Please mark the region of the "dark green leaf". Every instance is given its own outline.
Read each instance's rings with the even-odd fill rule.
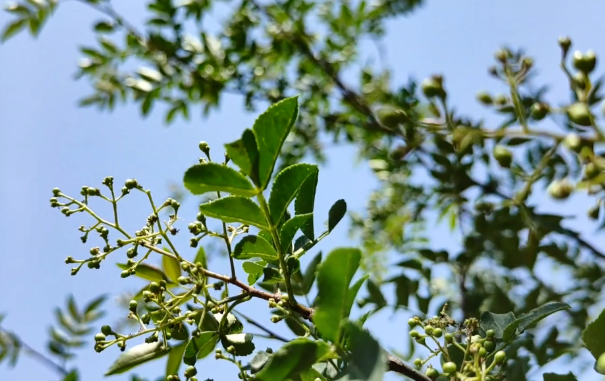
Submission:
[[[158,282],[164,280],[170,284],[174,284],[166,275],[166,274],[156,267],[145,263],[141,263],[137,265],[135,275],[146,280]],[[131,268],[126,264],[122,264],[118,263],[117,265],[120,269],[125,270]]]
[[[376,304],[376,310],[380,309],[386,306],[387,302],[382,293],[379,287],[373,280],[369,279],[366,285],[369,295],[369,302]]]
[[[261,381],[272,381],[285,380],[298,373],[309,368],[314,364],[330,353],[330,347],[326,342],[318,341],[313,341],[301,338],[293,340],[286,344],[272,355],[270,359],[256,376]]]
[[[210,354],[215,348],[218,342],[220,337],[218,332],[208,331],[210,332],[202,332],[197,338],[193,338],[187,343],[185,351],[183,357],[183,362],[188,365],[194,365],[197,359],[203,358]]]
[[[196,255],[195,260],[194,258],[194,263],[199,263],[201,264],[203,268],[207,269],[208,267],[207,260],[204,247],[202,246],[200,246]]]
[[[563,375],[552,373],[547,373],[543,374],[543,381],[577,381],[577,379],[573,373],[569,372],[568,374]]]
[[[340,323],[343,319],[348,317],[350,312],[348,303],[350,298],[350,292],[349,285],[353,277],[359,266],[361,258],[361,253],[358,249],[346,248],[340,248],[332,251],[320,266],[317,278],[318,286],[317,307],[313,319],[317,328],[321,333],[324,339],[331,340],[337,343],[340,337]]]
[[[369,274],[365,274],[353,284],[350,288],[348,292],[347,299],[347,303],[345,307],[345,311],[347,311],[347,317],[355,301],[355,299],[359,291],[359,290],[365,281],[369,278]]]
[[[559,302],[551,302],[534,309],[520,316],[505,328],[502,339],[505,341],[510,341],[515,335],[536,324],[541,320],[553,313],[571,308],[568,304]]]
[[[62,381],[78,381],[79,379],[79,374],[77,369],[73,369],[75,370],[71,370],[68,374],[66,374]]]
[[[304,274],[302,284],[304,295],[309,293],[314,282],[316,277],[317,268],[322,259],[322,254],[320,251],[311,261]]]
[[[318,179],[318,171],[317,171],[308,177],[302,185],[296,198],[295,203],[295,214],[300,215],[309,214],[314,212],[314,204]],[[311,240],[315,240],[313,219],[310,219],[307,223],[302,226],[301,230],[305,236]]]
[[[294,124],[298,115],[298,97],[291,97],[283,100],[273,105],[266,111],[258,117],[254,124],[253,129],[257,143],[259,155],[259,185],[262,190],[266,189],[283,144]]]
[[[233,257],[240,260],[258,258],[260,258],[269,263],[273,263],[275,264],[279,262],[279,257],[272,245],[263,238],[259,236],[247,235],[240,240],[236,245],[233,251]]]
[[[257,191],[247,178],[236,170],[225,165],[208,162],[209,163],[198,164],[189,168],[184,175],[184,183],[186,188],[194,194],[201,195],[208,192],[219,191],[230,193],[234,195],[251,197],[257,194]]]
[[[287,208],[298,193],[302,185],[308,177],[318,172],[317,166],[308,164],[295,164],[284,169],[276,176],[273,184],[269,201],[269,206],[273,223],[276,224],[280,221]]]
[[[251,177],[258,187],[258,149],[255,136],[252,130],[246,129],[243,134],[241,139],[232,143],[225,144],[226,151],[231,161],[232,161],[247,175]]]
[[[285,281],[284,280],[279,271],[275,268],[269,267],[264,267],[263,272],[264,277],[262,281],[262,282],[268,284],[272,284],[277,283]]]
[[[183,361],[183,357],[185,350],[189,343],[184,342],[174,347],[170,351],[166,365],[166,371],[165,375],[167,376],[177,374],[180,368],[180,366]]]
[[[114,24],[110,22],[104,21],[99,21],[101,22],[97,22],[94,26],[94,30],[97,32],[101,33],[105,33],[112,32],[114,29]]]
[[[328,230],[331,232],[344,216],[346,214],[347,206],[345,201],[342,199],[336,202],[331,208],[329,212],[328,226]]]
[[[602,338],[605,338],[605,310],[603,310],[595,321],[594,321],[587,326],[582,333],[582,339],[586,347],[590,352],[597,361],[601,354],[605,353],[605,340]]]
[[[420,271],[422,270],[423,266],[421,261],[417,259],[409,259],[398,263],[397,266],[408,268]]]
[[[123,373],[139,365],[155,359],[157,359],[167,354],[170,350],[169,348],[165,348],[161,342],[154,343],[145,343],[137,345],[127,350],[122,354],[119,357],[111,366],[105,374],[106,376]]]
[[[495,338],[502,339],[505,330],[508,325],[515,321],[516,318],[513,312],[509,312],[505,314],[496,314],[488,311],[481,313],[480,322],[480,326],[485,330],[493,329],[495,332]]]
[[[219,219],[225,222],[239,222],[267,230],[269,229],[267,222],[261,210],[258,205],[248,198],[237,196],[228,196],[200,205],[200,209],[205,215]]]
[[[78,309],[74,298],[72,294],[68,297],[68,301],[67,303],[69,312],[71,316],[76,322],[81,323],[82,321],[82,317]]]
[[[234,355],[238,356],[246,356],[252,354],[255,348],[253,341],[253,335],[248,333],[239,333],[233,334],[225,335],[221,337],[221,343],[226,350],[229,346],[233,346],[235,349]]]
[[[242,324],[236,317],[236,316],[231,313],[227,314],[225,318],[226,320],[222,322],[223,318],[223,314],[216,313],[215,316],[216,320],[219,322],[220,334],[225,335],[234,334],[242,332],[243,328]]]
[[[218,331],[219,327],[219,324],[217,318],[209,311],[207,311],[203,322],[198,322],[199,329],[202,331]],[[201,321],[201,317],[200,315],[200,319]]]
[[[309,221],[313,219],[313,213],[309,214],[304,214],[298,215],[285,222],[280,231],[280,240],[283,251],[287,251],[288,247],[292,246],[292,242],[297,231]]]
[[[181,268],[179,262],[174,258],[163,255],[162,258],[162,266],[165,273],[174,283],[178,283],[178,279],[181,275]],[[171,251],[166,248],[163,249],[169,252]]]
[[[6,41],[24,28],[28,25],[28,19],[18,19],[8,24],[3,31],[0,38],[0,42],[4,42]]]
[[[387,358],[386,354],[375,339],[365,330],[356,324],[350,321],[344,321],[343,327],[349,339],[349,348],[351,352],[344,377],[339,379],[345,381],[382,381],[387,370]]]
[[[86,318],[88,314],[95,310],[102,304],[105,302],[108,296],[107,294],[104,294],[94,299],[85,306],[84,310],[84,314],[87,321],[89,321],[90,320]]]

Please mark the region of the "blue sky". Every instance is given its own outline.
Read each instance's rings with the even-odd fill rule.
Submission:
[[[109,323],[126,311],[115,309],[115,297],[126,289],[136,291],[144,282],[132,279],[122,280],[117,269],[106,263],[99,272],[85,269],[76,277],[69,276],[69,267],[62,262],[67,255],[78,257],[86,256],[90,245],[81,245],[76,227],[90,221],[78,215],[68,219],[49,207],[50,190],[56,186],[75,196],[82,185],[99,185],[103,177],[112,175],[118,183],[134,176],[160,200],[167,198],[169,181],[180,181],[185,169],[196,161],[199,154],[196,143],[205,139],[218,155],[222,144],[236,139],[243,129],[251,125],[256,115],[243,112],[239,97],[225,96],[222,110],[203,120],[195,116],[190,123],[179,120],[168,129],[162,124],[162,112],[155,112],[146,120],[141,119],[135,105],[120,106],[111,114],[76,107],[76,101],[90,92],[87,82],[73,80],[78,58],[77,45],[94,42],[90,24],[100,16],[80,3],[68,2],[60,6],[36,41],[23,34],[0,47],[0,192],[2,216],[0,220],[0,311],[9,313],[4,326],[15,331],[30,345],[43,350],[48,337],[47,330],[55,306],[64,304],[65,295],[72,292],[81,304],[104,292],[111,294]],[[561,35],[569,35],[574,42],[574,49],[604,51],[602,47],[604,4],[595,0],[475,1],[467,0],[440,2],[432,0],[410,17],[389,22],[385,44],[388,64],[394,73],[394,83],[404,83],[410,75],[420,79],[434,73],[442,73],[451,99],[459,111],[478,116],[489,115],[474,100],[478,90],[504,92],[505,88],[487,75],[486,68],[493,63],[493,52],[504,44],[525,48],[534,58],[540,74],[536,80],[552,85],[549,99],[555,102],[567,101],[565,80],[558,68],[559,51],[556,39]],[[369,193],[376,184],[370,171],[364,164],[356,165],[354,148],[328,148],[329,164],[321,169],[316,212],[326,212],[336,199],[345,198],[351,210],[362,208]],[[405,351],[407,340],[406,315],[383,311],[369,322],[370,329],[387,347]],[[96,354],[90,347],[80,351],[77,362],[85,381],[97,381],[119,353],[115,349]],[[15,370],[0,366],[0,379],[27,380],[55,380],[54,374],[36,362],[24,356]],[[149,213],[141,196],[132,197],[125,202],[120,215],[129,229],[136,229]],[[222,380],[234,377],[232,365],[208,359],[198,366],[200,376]],[[335,247],[352,244],[347,237],[347,228],[344,224],[320,245],[324,253]],[[116,4],[117,9],[137,20],[141,18],[142,2]],[[162,375],[164,364],[162,360],[139,369],[142,376]],[[195,204],[191,198],[183,206],[183,229],[195,213]],[[585,200],[575,197],[566,208],[586,208]],[[210,264],[217,271],[227,272],[226,262],[218,259]],[[184,233],[180,240],[186,256],[194,257]],[[449,231],[444,227],[436,227],[428,237],[442,237]],[[593,231],[584,218],[579,218],[579,230]],[[588,381],[602,379],[590,370],[581,379]],[[376,50],[371,44],[364,44],[366,54],[376,56]],[[447,246],[457,244],[454,237],[439,243]],[[261,319],[268,314],[249,310],[250,314]],[[602,237],[588,237],[594,243],[603,243]],[[8,16],[1,13],[0,25],[6,24]],[[115,376],[115,380],[125,380],[126,376]],[[556,206],[545,201],[546,209]],[[552,368],[566,373],[565,367]],[[395,380],[394,374],[384,379]]]

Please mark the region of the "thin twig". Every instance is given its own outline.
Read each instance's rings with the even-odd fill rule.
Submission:
[[[232,312],[240,316],[250,324],[260,329],[269,335],[269,337],[283,342],[287,343],[291,340],[289,340],[273,332],[261,324],[250,318],[240,312],[233,310]]]

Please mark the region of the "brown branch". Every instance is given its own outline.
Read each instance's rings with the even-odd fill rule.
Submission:
[[[388,355],[387,363],[389,370],[403,375],[414,381],[432,381],[429,377],[423,374],[418,371],[407,365],[401,360],[390,354]]]
[[[198,267],[205,276],[215,279],[234,285],[238,287],[250,295],[250,296],[266,300],[273,299],[278,303],[282,298],[281,294],[277,293],[274,294],[263,291],[246,284],[237,279],[234,279],[230,276],[216,273],[204,268]],[[300,304],[296,304],[295,306],[291,306],[293,310],[301,315],[304,319],[311,320],[315,309],[313,309]],[[175,255],[159,248],[143,240],[140,245],[162,255],[178,260]]]

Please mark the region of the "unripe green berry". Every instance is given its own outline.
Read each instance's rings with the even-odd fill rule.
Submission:
[[[99,189],[92,187],[88,187],[87,190],[87,194],[90,196],[95,196],[100,194],[100,193]]]
[[[496,364],[500,364],[503,363],[506,357],[506,355],[504,351],[498,351],[494,356],[494,360]]]
[[[561,180],[556,180],[552,182],[549,186],[547,190],[550,196],[556,199],[561,200],[567,199],[570,196],[574,189],[574,187],[566,178]]]
[[[430,378],[432,379],[436,379],[439,375],[439,373],[435,368],[429,367],[428,367],[425,372],[425,375]]]
[[[180,284],[185,285],[190,283],[191,279],[188,277],[182,276],[178,278],[179,285]]]
[[[491,340],[486,340],[484,343],[484,347],[488,352],[492,352],[495,348],[495,342]]]
[[[478,353],[480,357],[485,357],[487,355],[487,351],[486,348],[482,347],[480,348]]]
[[[210,148],[207,142],[203,141],[201,141],[198,146],[200,150],[201,151],[207,156],[209,156]]]
[[[227,352],[233,354],[236,352],[235,348],[232,344],[230,347],[229,345],[226,349]]]
[[[127,179],[125,183],[125,187],[129,190],[134,188],[137,187],[138,184],[136,179]]]
[[[101,327],[101,332],[105,335],[111,335],[113,332],[110,326],[109,325],[105,325]]]
[[[425,333],[430,336],[433,333],[434,327],[433,327],[430,325],[426,325],[424,328]]]
[[[417,323],[416,319],[412,318],[411,318],[409,319],[408,320],[408,325],[412,328],[414,328],[417,324]]]
[[[583,144],[582,139],[580,136],[575,133],[571,133],[567,135],[563,141],[563,145],[567,147],[569,149],[575,152],[580,152],[581,149]]]
[[[489,94],[486,92],[480,92],[477,94],[477,98],[479,101],[480,102],[485,105],[489,105],[493,104],[493,99],[490,94]]]
[[[432,335],[437,338],[441,337],[443,334],[443,332],[441,328],[435,328],[433,331]]]
[[[131,300],[129,303],[129,310],[133,312],[136,312],[138,305],[137,301],[135,300]]]
[[[600,204],[598,204],[592,207],[588,210],[588,217],[594,220],[598,220],[600,212]]]
[[[581,102],[577,102],[567,107],[567,114],[569,118],[573,123],[583,126],[590,126],[592,123],[592,115],[589,106],[585,103]]]
[[[161,290],[159,284],[156,282],[151,282],[149,286],[149,291],[150,291],[155,294],[159,293]]]
[[[501,167],[506,168],[510,168],[512,161],[512,154],[508,149],[503,146],[497,144],[494,148],[493,153],[494,157]]]
[[[273,317],[272,315],[270,319],[272,323],[277,323],[282,319],[279,316],[275,315],[273,315]]]
[[[448,343],[452,343],[454,339],[453,335],[450,333],[446,333],[444,337],[446,342]]]
[[[596,57],[595,52],[591,50],[584,54],[579,51],[574,52],[573,59],[573,66],[578,70],[586,74],[588,74],[593,71],[596,65]]]
[[[569,37],[563,36],[558,38],[558,43],[561,48],[563,52],[563,55],[566,55],[572,43]]]
[[[600,373],[603,374],[605,374],[605,353],[604,353],[600,355],[595,365],[595,370]]]
[[[185,377],[191,378],[197,374],[197,369],[193,366],[189,366],[184,372]]]
[[[445,96],[444,90],[441,84],[434,78],[430,78],[424,80],[421,85],[423,93],[427,98],[439,97],[441,98]]]
[[[97,333],[94,338],[96,340],[94,341],[100,342],[98,341],[103,341],[107,338],[106,337],[103,333]]]
[[[414,365],[418,368],[420,368],[421,367],[423,362],[420,358],[416,358],[413,363],[414,363]]]
[[[548,105],[541,103],[534,103],[531,108],[531,113],[532,117],[536,120],[540,120],[544,119],[549,112],[550,111]]]
[[[451,374],[456,372],[457,370],[457,365],[453,362],[447,362],[442,365],[443,372],[446,374]]]
[[[161,287],[165,289],[166,289],[167,283],[166,281],[162,279],[162,280],[159,281],[159,283],[160,287]]]
[[[56,187],[52,189],[52,192],[54,196],[59,196],[59,195],[61,192],[59,188]]]
[[[411,331],[410,331],[409,335],[411,336],[409,337],[415,338],[419,337],[420,333],[418,331],[414,330],[413,330]]]

